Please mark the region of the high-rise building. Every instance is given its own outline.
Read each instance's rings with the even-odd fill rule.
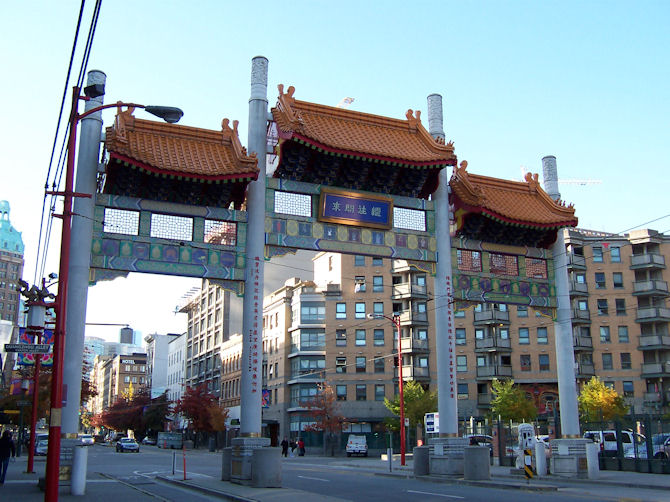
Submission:
[[[155,334],[145,336],[147,359],[147,364],[146,368],[147,386],[150,390],[152,398],[156,398],[168,390],[168,358],[169,344],[170,340],[181,336],[177,334],[169,334],[165,335]]]

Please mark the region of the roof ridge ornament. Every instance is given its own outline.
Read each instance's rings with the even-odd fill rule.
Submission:
[[[409,126],[411,132],[416,132],[421,124],[420,118],[421,114],[420,109],[415,112],[411,109],[408,109],[406,116],[408,120]]]
[[[237,154],[241,156],[247,156],[247,149],[240,143],[238,130],[239,120],[233,120],[233,128],[230,127],[230,121],[228,118],[224,118],[221,123],[223,143],[228,142],[234,149]],[[249,157],[256,158],[256,153],[252,153]]]
[[[537,192],[540,185],[539,184],[539,174],[537,173],[534,174],[529,172],[525,174],[525,180],[529,185],[529,190],[532,194],[533,193]]]
[[[135,118],[133,114],[135,109],[135,106],[129,106],[124,110],[122,109],[123,103],[122,101],[117,101],[117,113],[115,119],[116,138],[123,143],[128,143],[127,130],[128,127],[132,128],[134,126]]]

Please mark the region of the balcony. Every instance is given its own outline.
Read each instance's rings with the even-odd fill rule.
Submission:
[[[640,269],[666,269],[665,260],[663,255],[652,253],[646,253],[644,254],[631,256],[631,269],[635,270]]]
[[[324,381],[325,377],[325,370],[315,370],[310,372],[306,372],[303,374],[292,375],[286,384],[290,385],[302,383],[320,383]]]
[[[401,326],[416,325],[426,325],[428,321],[427,318],[427,313],[425,312],[411,311],[407,310],[400,313],[399,319]]]
[[[420,285],[408,282],[406,283],[394,284],[392,292],[392,299],[395,300],[411,298],[426,299],[427,297],[427,289],[425,285]]]
[[[640,338],[639,350],[670,350],[670,335],[664,334],[666,335],[641,335]]]
[[[408,338],[401,338],[401,345],[403,353],[418,352],[427,352],[429,349],[428,344],[428,340],[424,339]],[[397,344],[397,338],[395,342]]]
[[[578,362],[576,370],[576,378],[580,379],[581,378],[590,378],[595,376],[595,369],[593,363],[583,362]]]
[[[573,347],[574,351],[593,351],[593,346],[592,339],[590,336],[574,335],[573,338]]]
[[[581,283],[574,280],[569,281],[569,296],[588,296],[588,285],[585,283]]]
[[[669,296],[670,292],[666,281],[654,280],[649,280],[647,281],[637,281],[633,283],[633,295],[638,296]]]
[[[475,340],[475,350],[478,352],[494,352],[500,350],[507,351],[511,350],[511,342],[509,338],[503,338],[499,336],[494,337],[489,337]]]
[[[419,367],[408,365],[403,365],[402,369],[403,377],[403,381],[414,380],[429,380],[430,376],[429,367]],[[394,377],[398,379],[398,369],[396,366],[394,369]]]
[[[485,407],[487,408],[491,406],[492,396],[491,394],[478,394],[477,399],[477,400],[478,407]]]
[[[652,404],[657,403],[662,403],[662,396],[660,393],[656,392],[646,392],[644,395],[644,402]]]
[[[498,324],[502,323],[509,324],[509,312],[491,309],[491,310],[474,311],[474,323],[475,325]]]
[[[590,319],[590,311],[588,310],[572,309],[572,324],[590,324],[591,320]]]
[[[512,377],[512,366],[505,366],[497,364],[498,365],[477,366],[477,378],[486,379],[492,379],[500,377]]]
[[[586,261],[584,255],[579,255],[572,253],[567,253],[568,261],[568,267],[570,268],[577,269],[586,270]]]
[[[638,308],[636,317],[635,322],[670,322],[670,308],[660,307],[644,307],[642,308]]]
[[[642,378],[665,377],[670,376],[670,361],[665,362],[653,363],[642,363]]]

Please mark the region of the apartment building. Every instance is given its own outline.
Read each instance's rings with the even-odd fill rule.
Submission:
[[[146,353],[134,353],[129,355],[95,356],[93,367],[90,373],[98,395],[92,398],[89,407],[92,413],[96,414],[105,410],[123,396],[128,396],[131,388],[133,393],[143,392],[146,388],[146,371],[147,357]]]

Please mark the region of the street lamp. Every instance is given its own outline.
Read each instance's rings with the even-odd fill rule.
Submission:
[[[77,86],[73,87],[71,110],[69,121],[69,130],[67,164],[65,176],[65,191],[46,191],[46,194],[64,196],[62,215],[53,215],[62,218],[62,227],[60,251],[58,293],[52,305],[56,313],[56,318],[54,338],[51,395],[51,407],[49,431],[49,447],[47,455],[45,501],[57,502],[60,463],[63,385],[64,341],[66,330],[66,320],[69,268],[70,260],[70,245],[73,201],[74,197],[91,198],[94,194],[74,193],[74,164],[77,126],[81,120],[104,109],[115,107],[142,108],[148,112],[163,119],[169,123],[176,123],[183,115],[183,111],[174,107],[152,106],[120,102],[95,107],[78,114],[78,100],[88,101],[104,94],[104,84],[95,84],[84,89],[85,96],[81,96],[81,89]]]
[[[399,381],[398,385],[399,395],[400,419],[400,440],[401,462],[401,466],[405,466],[405,454],[406,450],[405,431],[404,404],[402,365],[402,354],[401,331],[400,316],[399,314],[395,314],[391,317],[384,314],[372,314],[372,313],[367,316],[372,319],[377,318],[384,318],[392,322],[395,326],[397,330],[398,348],[398,375]]]

